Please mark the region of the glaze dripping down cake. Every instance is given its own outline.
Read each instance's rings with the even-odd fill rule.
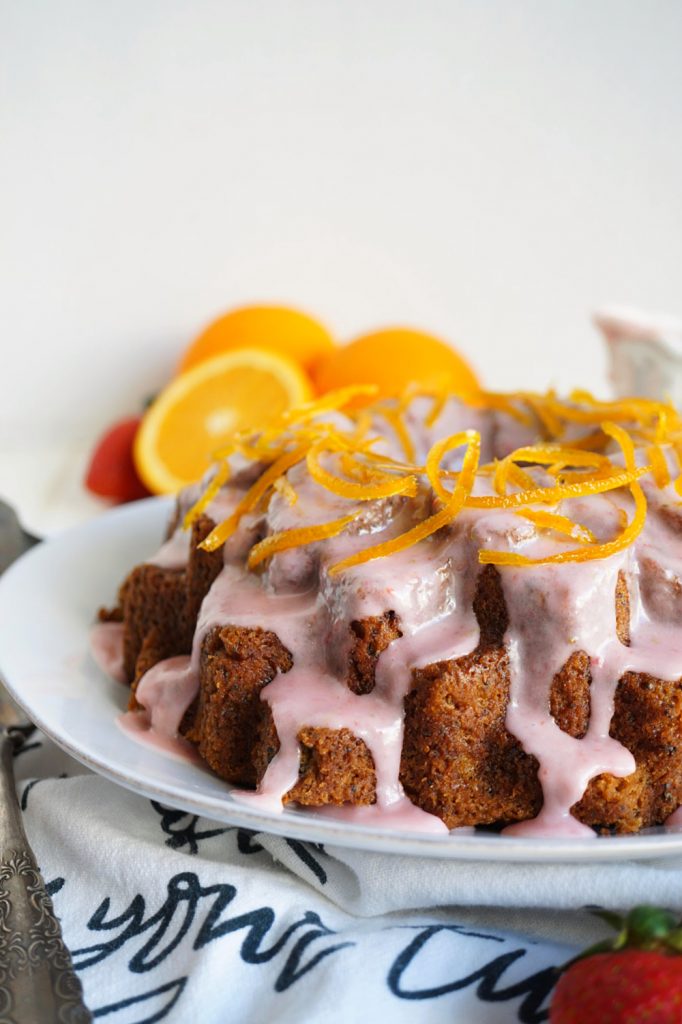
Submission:
[[[639,399],[600,403],[589,395],[483,394],[467,402],[449,395],[420,395],[368,405],[363,389],[347,389],[290,412],[260,432],[238,435],[199,485],[181,494],[163,547],[123,581],[118,608],[101,616],[122,639],[123,674],[131,686],[130,716],[157,735],[185,738],[214,772],[240,789],[242,798],[275,809],[289,803],[336,810],[350,818],[423,829],[491,824],[538,835],[636,831],[666,821],[682,802],[682,471],[682,425],[672,407]]]

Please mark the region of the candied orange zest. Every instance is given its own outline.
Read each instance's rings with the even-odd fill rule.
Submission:
[[[655,429],[654,442],[659,445],[663,439],[670,433],[669,420],[670,422],[670,408],[664,407],[659,412],[658,418]]]
[[[551,530],[583,543],[597,543],[597,539],[593,532],[585,526],[575,522],[566,516],[541,510],[529,509],[522,509],[513,513],[528,520],[541,528]]]
[[[309,446],[305,445],[296,448],[280,456],[275,462],[271,464],[250,488],[238,504],[231,516],[216,526],[199,546],[205,551],[213,551],[220,547],[235,531],[238,527],[241,519],[247,512],[251,511],[266,494],[277,479],[293,466],[305,458]]]
[[[231,446],[231,450],[254,462],[261,461],[264,457],[264,453],[263,449],[259,449],[255,444],[250,444],[236,439]],[[218,457],[223,457],[232,453],[223,449],[218,453]]]
[[[671,445],[682,459],[682,421],[672,405],[633,397],[602,403],[585,391],[574,391],[566,402],[554,394],[481,392],[466,399],[471,407],[499,410],[548,440],[525,444],[498,461],[479,466],[480,437],[477,446],[475,475],[492,475],[494,495],[473,495],[473,482],[466,488],[465,464],[470,468],[474,430],[435,442],[423,466],[416,464],[415,447],[405,414],[406,400],[385,401],[324,419],[355,400],[376,393],[371,386],[345,387],[285,412],[261,431],[240,430],[223,450],[224,457],[233,453],[266,467],[229,518],[218,525],[200,546],[213,551],[237,528],[241,515],[266,506],[274,488],[292,503],[297,497],[285,474],[288,468],[305,458],[310,477],[327,490],[351,501],[373,501],[397,495],[416,497],[424,476],[443,508],[403,536],[366,550],[392,553],[431,534],[464,486],[464,507],[475,509],[509,509],[542,527],[582,543],[580,552],[563,551],[556,561],[582,561],[586,557],[606,557],[641,528],[640,513],[647,503],[638,496],[638,479],[650,472],[657,487],[669,486],[671,478],[663,445]],[[556,505],[564,499],[603,493],[627,486],[636,500],[633,520],[624,524],[617,540],[600,545],[587,528],[553,512],[527,508],[531,505]],[[405,452],[404,460],[371,451],[372,446],[383,439],[371,435],[382,416],[391,426]],[[439,388],[418,393],[434,400],[423,424],[430,427],[438,419],[450,394]],[[448,451],[466,444],[465,459],[461,470],[445,470],[441,464]],[[184,519],[187,524],[207,506],[219,486],[214,479]],[[609,441],[616,441],[625,456],[625,469],[602,451]],[[526,564],[522,556],[519,561],[505,561],[513,553],[481,552],[482,562],[504,557],[502,564]],[[544,467],[550,486],[538,486],[529,466]],[[646,453],[648,465],[637,469],[634,457],[635,443]],[[360,553],[355,564],[383,555]],[[682,498],[682,473],[673,484]],[[584,435],[568,439],[567,433]]]
[[[630,487],[635,503],[635,514],[632,520],[617,538],[609,542],[573,549],[543,558],[534,559],[520,554],[511,552],[482,550],[479,554],[479,563],[484,564],[526,566],[572,562],[582,562],[595,559],[603,559],[615,554],[631,545],[640,533],[646,517],[647,503],[640,485],[635,482]]]
[[[267,537],[252,547],[249,554],[247,564],[249,569],[253,569],[259,564],[276,553],[296,547],[302,546],[337,536],[360,515],[360,511],[326,523],[307,527],[293,528],[278,532]]]
[[[303,403],[286,410],[282,415],[281,419],[284,424],[296,424],[306,422],[324,413],[341,409],[358,398],[375,396],[378,392],[378,387],[374,385],[353,385],[347,387],[336,389],[311,402]]]
[[[432,488],[436,494],[443,502],[448,503],[455,492],[446,489],[442,483],[443,472],[439,466],[447,452],[455,450],[465,445],[470,446],[475,443],[477,437],[480,451],[480,435],[476,431],[469,430],[456,433],[437,442],[432,446],[428,454],[425,465],[426,473]]]
[[[424,420],[424,424],[428,429],[432,428],[442,413],[448,397],[448,392],[444,390],[435,396],[430,410]]]
[[[545,503],[553,504],[567,498],[581,497],[606,492],[630,485],[649,472],[652,468],[648,466],[630,471],[624,470],[606,477],[589,479],[548,488],[539,487],[532,490],[510,494],[504,497],[486,496],[470,496],[466,502],[466,507],[482,509],[512,509],[530,504]]]
[[[515,463],[512,455],[495,462],[493,473],[493,485],[498,495],[502,496],[506,495],[509,482],[511,482],[522,489],[527,490],[535,486],[535,482],[529,474]]]
[[[628,485],[635,504],[635,511],[632,519],[614,540],[600,544],[594,544],[539,558],[533,558],[514,552],[483,550],[479,552],[479,563],[484,564],[519,566],[526,566],[586,561],[606,558],[630,546],[640,533],[645,523],[647,508],[646,499],[638,479],[642,474],[636,467],[634,444],[630,436],[620,425],[608,421],[601,424],[601,429],[619,444],[623,453],[627,472],[632,478]],[[650,471],[652,467],[646,467],[646,472]]]
[[[507,457],[514,462],[524,462],[545,465],[559,465],[575,467],[583,466],[599,468],[608,467],[612,464],[607,457],[598,453],[590,452],[559,445],[538,444],[517,449]]]
[[[333,493],[348,499],[366,501],[400,495],[416,496],[417,490],[417,478],[413,476],[393,476],[381,482],[363,484],[344,479],[333,474],[322,466],[320,458],[324,452],[332,450],[326,440],[312,445],[307,452],[306,459],[308,470],[313,480]]]
[[[415,448],[407,428],[400,408],[382,407],[380,413],[381,415],[393,429],[403,450],[405,456],[408,462],[414,462],[415,458]]]
[[[454,521],[461,510],[474,483],[480,455],[480,434],[475,431],[466,431],[467,448],[457,483],[452,493],[448,495],[448,500],[440,510],[406,532],[391,540],[372,546],[354,554],[329,568],[329,574],[333,575],[360,564],[400,552],[429,537],[443,527]]]
[[[571,438],[570,443],[574,450],[589,450],[594,452],[598,452],[605,447],[608,439],[601,430],[598,429],[578,438]]]
[[[614,469],[619,473],[623,467],[616,467],[614,464],[610,463],[602,469],[591,469],[584,467],[577,469],[570,469],[564,466],[560,465],[553,467],[555,476],[561,483],[572,482],[578,483],[590,480],[599,480],[608,479],[612,476]]]
[[[511,463],[506,457],[500,460],[495,460],[493,472],[493,487],[499,496],[505,496],[507,492],[507,486],[509,471],[511,467]]]
[[[188,530],[196,519],[201,515],[221,488],[228,481],[230,474],[230,467],[229,462],[223,461],[218,467],[214,475],[203,493],[187,512],[183,520],[182,527],[184,531]]]
[[[527,393],[523,393],[523,398],[531,408],[544,428],[548,436],[554,438],[562,436],[564,428],[559,418],[544,402],[542,396]]]
[[[663,488],[669,485],[671,481],[671,477],[667,461],[663,452],[659,444],[655,443],[647,447],[646,452],[652,467],[652,475],[658,487]]]
[[[375,463],[379,467],[383,466],[384,468],[399,472],[414,474],[425,474],[425,467],[417,464],[403,462],[399,460],[394,459],[390,456],[378,453],[370,452],[363,452],[363,458]]]
[[[509,480],[518,487],[525,490],[535,487],[535,481],[527,471],[519,466],[513,461],[510,466],[509,475]]]
[[[236,448],[256,461],[272,461],[285,450],[287,442],[296,443],[307,437],[312,441],[319,437],[321,433],[333,432],[336,428],[330,423],[310,423],[319,416],[342,409],[358,397],[370,397],[376,394],[378,389],[373,385],[355,385],[332,391],[315,400],[299,404],[286,410],[273,420],[261,431],[238,431],[229,447],[224,450],[226,454]],[[222,455],[224,451],[219,451],[218,456]]]
[[[475,395],[467,396],[467,404],[479,408],[491,408],[504,413],[523,425],[530,428],[534,426],[533,416],[519,409],[514,403],[522,399],[522,395],[513,393],[501,393],[482,391]]]
[[[537,465],[548,465],[550,474],[556,474],[567,465],[606,468],[611,468],[611,462],[604,456],[557,445],[540,444],[520,448],[494,464],[493,483],[498,495],[505,496],[510,482],[525,491],[535,488],[536,484],[531,475],[518,465],[519,462]]]
[[[356,424],[352,437],[352,442],[357,445],[364,440],[372,426],[372,414],[366,407],[353,414],[352,418]]]
[[[364,484],[389,482],[395,480],[395,473],[385,472],[381,469],[381,462],[366,461],[370,453],[366,451],[359,453],[360,457],[354,453],[342,451],[338,456],[343,473],[352,480],[359,481]],[[398,467],[392,463],[388,463],[385,468],[398,472]],[[405,470],[401,468],[401,472],[412,472],[412,470]]]
[[[275,480],[273,484],[273,489],[282,495],[291,507],[298,502],[298,494],[285,474]]]
[[[576,390],[569,395],[572,405],[553,398],[544,399],[546,404],[559,418],[572,422],[586,424],[599,424],[607,417],[614,421],[618,420],[645,426],[651,425],[659,418],[662,411],[677,418],[675,411],[665,403],[644,399],[634,398],[605,402],[595,399],[588,391]]]

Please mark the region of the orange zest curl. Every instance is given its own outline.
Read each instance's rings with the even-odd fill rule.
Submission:
[[[447,452],[455,450],[465,444],[469,446],[468,452],[472,444],[476,444],[478,453],[480,456],[480,434],[472,430],[460,432],[435,443],[429,451],[426,462],[426,474],[435,493],[443,502],[448,503],[455,493],[445,488],[442,482],[443,472],[439,466]]]
[[[647,447],[647,456],[651,464],[653,477],[658,487],[661,488],[668,486],[671,481],[671,477],[666,458],[659,444],[655,443]]]
[[[307,422],[325,413],[342,409],[358,398],[369,398],[377,395],[378,389],[375,385],[353,385],[334,390],[315,400],[295,406],[282,414],[281,420],[282,424],[300,423]]]
[[[606,558],[623,550],[633,543],[642,530],[646,517],[647,506],[646,499],[638,480],[634,445],[630,436],[620,425],[610,422],[603,422],[601,426],[602,431],[618,443],[623,453],[627,472],[633,478],[629,485],[635,506],[633,518],[622,530],[619,536],[613,540],[602,544],[592,544],[542,558],[532,558],[513,552],[483,550],[479,552],[479,563],[486,564],[517,566],[532,566],[570,562],[582,562],[590,560]],[[646,472],[650,471],[651,467],[646,467]]]
[[[562,402],[555,397],[544,398],[544,403],[559,419],[573,423],[599,425],[605,420],[632,423],[644,428],[656,429],[662,420],[672,427],[673,423],[679,424],[679,418],[673,408],[665,403],[639,398],[628,398],[605,402],[595,399],[590,392],[583,390],[576,390],[571,393],[569,402]]]
[[[434,441],[422,466],[417,441],[423,431],[434,429],[452,396],[440,389],[419,393],[432,404],[415,433],[410,432],[411,416],[406,414],[410,397],[364,404],[377,390],[365,385],[340,389],[286,411],[260,431],[239,431],[219,454],[222,460],[209,484],[182,521],[186,529],[207,507],[229,477],[229,457],[246,459],[261,473],[242,497],[231,516],[214,528],[200,547],[215,551],[237,530],[244,515],[263,511],[276,491],[292,506],[300,499],[287,473],[302,462],[310,479],[326,491],[352,503],[430,496],[435,511],[398,536],[356,552],[329,568],[330,575],[407,549],[453,523],[463,510],[509,510],[557,539],[576,543],[544,558],[532,558],[517,551],[479,551],[479,561],[484,564],[527,566],[607,558],[633,543],[644,525],[648,505],[639,480],[648,474],[657,487],[674,489],[682,499],[682,475],[670,456],[682,463],[682,420],[671,404],[632,397],[604,403],[585,391],[575,391],[564,401],[553,392],[477,393],[466,400],[473,410],[494,410],[495,421],[520,424],[528,441],[502,458],[480,465],[481,437],[477,430],[467,430]],[[602,544],[588,527],[561,513],[561,501],[628,489],[633,501],[620,511],[616,537]],[[251,549],[247,565],[253,569],[278,552],[340,535],[361,513],[351,504],[352,512],[330,522],[284,530],[265,538]],[[463,448],[460,468],[443,468],[448,454]],[[390,436],[389,455],[371,450]],[[483,486],[479,493],[473,492],[477,479]]]
[[[392,476],[381,474],[383,478],[373,483],[359,483],[344,479],[333,474],[323,467],[319,458],[325,450],[330,450],[329,442],[321,441],[311,446],[306,456],[308,470],[313,480],[333,493],[345,498],[362,501],[373,500],[399,495],[415,496],[417,492],[417,479],[413,476]]]
[[[453,448],[467,442],[467,447],[458,481],[452,493],[441,509],[411,529],[391,540],[369,547],[346,558],[329,569],[329,575],[333,575],[363,563],[400,552],[427,538],[443,527],[452,523],[461,510],[474,483],[480,455],[480,435],[474,431],[467,431],[450,439]],[[461,439],[466,434],[465,441]]]
[[[502,496],[506,495],[509,482],[513,483],[518,486],[523,490],[528,490],[535,486],[535,482],[527,472],[516,464],[513,455],[510,455],[501,460],[497,461],[494,465],[493,476],[493,485],[498,494]]]
[[[511,462],[509,467],[508,480],[516,486],[522,489],[529,489],[535,486],[535,482],[530,474],[515,463]]]
[[[596,453],[559,445],[539,444],[518,449],[506,457],[515,463],[524,462],[545,465],[559,466],[586,467],[602,468],[610,466],[610,461],[606,456]]]
[[[472,406],[479,408],[495,409],[509,416],[521,424],[528,427],[533,427],[533,415],[529,412],[525,412],[518,407],[521,395],[487,392],[482,392],[475,396],[470,396],[469,401]]]
[[[306,454],[306,447],[301,446],[291,451],[286,453],[278,458],[260,477],[251,487],[243,497],[230,517],[216,526],[200,545],[203,550],[212,551],[220,547],[235,531],[238,527],[242,517],[256,507],[261,498],[265,496],[277,479],[293,466],[304,459]]]
[[[249,569],[253,569],[266,559],[279,552],[338,536],[348,526],[356,519],[360,511],[336,520],[323,524],[280,531],[265,538],[251,548],[248,558],[247,565]]]
[[[446,403],[448,396],[448,392],[444,390],[435,395],[431,408],[424,420],[424,425],[428,428],[433,427],[440,416]]]
[[[514,493],[504,497],[484,496],[470,496],[466,502],[466,507],[482,509],[514,509],[525,505],[538,503],[555,504],[564,499],[581,497],[615,490],[632,484],[650,471],[650,466],[632,470],[623,470],[608,477],[587,479],[583,481],[564,484],[546,488],[538,487],[532,490]]]
[[[537,417],[544,430],[547,437],[554,438],[561,437],[564,429],[560,419],[543,400],[544,396],[540,396],[529,393],[524,393],[523,397]],[[553,392],[550,392],[550,397],[553,397]]]
[[[291,506],[295,505],[298,500],[298,494],[288,479],[286,475],[282,475],[275,480],[273,485],[273,489],[280,493]]]
[[[218,467],[214,475],[203,493],[187,512],[183,520],[182,529],[186,531],[191,527],[193,523],[205,510],[221,488],[225,485],[230,475],[230,466],[227,461],[223,461]]]
[[[568,517],[562,515],[541,510],[524,509],[516,512],[515,514],[528,520],[541,528],[551,530],[565,536],[570,539],[577,540],[583,543],[597,543],[597,539],[592,531],[583,525],[576,523]]]
[[[387,406],[381,409],[381,415],[393,429],[399,441],[408,462],[414,462],[415,458],[415,450],[413,442],[403,418],[402,411],[400,408],[391,408]]]

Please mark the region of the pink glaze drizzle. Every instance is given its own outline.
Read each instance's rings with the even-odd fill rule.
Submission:
[[[89,639],[90,649],[93,658],[100,669],[117,681],[125,684],[127,681],[124,669],[123,648],[123,641],[124,627],[122,623],[114,622],[99,622],[91,627]]]
[[[162,568],[171,569],[181,569],[185,567],[189,558],[190,532],[178,527],[149,560],[147,564],[152,564]]]
[[[117,717],[116,724],[127,736],[143,745],[152,747],[176,760],[196,765],[200,767],[206,767],[193,744],[179,736],[174,738],[161,734],[152,728],[147,711],[126,711]]]

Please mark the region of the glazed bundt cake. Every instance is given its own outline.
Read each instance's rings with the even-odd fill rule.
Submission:
[[[131,685],[130,715],[158,734],[185,737],[209,767],[251,799],[276,809],[287,803],[336,809],[349,817],[423,829],[493,824],[540,835],[635,831],[666,821],[682,802],[682,523],[681,475],[682,425],[671,406],[638,399],[601,403],[582,392],[563,402],[555,396],[484,394],[467,402],[449,395],[425,395],[367,405],[366,389],[347,389],[290,412],[260,432],[237,436],[201,484],[180,495],[164,545],[124,580],[117,609],[100,613],[122,645],[122,675]]]

